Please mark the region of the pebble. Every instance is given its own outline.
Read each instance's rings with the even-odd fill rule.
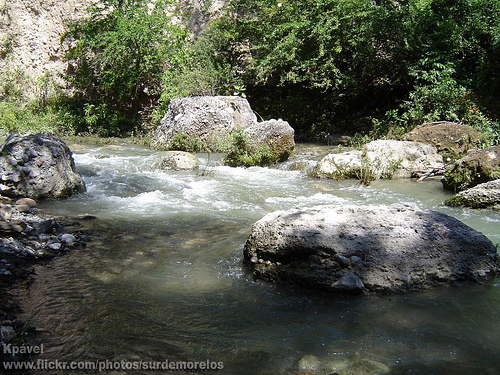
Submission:
[[[16,201],[16,205],[26,205],[32,208],[37,206],[37,202],[33,199],[29,198],[21,198]]]
[[[362,291],[365,287],[363,283],[360,278],[356,275],[352,274],[347,274],[340,279],[330,285],[332,288],[337,290],[344,291],[358,292]]]
[[[346,257],[342,255],[338,254],[337,253],[334,257],[334,261],[336,261],[341,267],[346,268],[350,266],[351,264],[350,260]]]
[[[7,276],[12,276],[12,274],[9,270],[1,268],[0,269],[0,275]]]
[[[323,259],[318,255],[312,255],[308,257],[307,261],[310,263],[312,263],[321,264]]]
[[[350,259],[351,264],[356,265],[360,264],[362,263],[362,259],[360,257],[356,256],[352,256],[348,259]]]
[[[19,205],[16,205],[16,207],[17,211],[23,213],[30,212],[32,208],[29,205],[23,204]]]
[[[50,235],[46,234],[40,234],[38,237],[38,238],[41,242],[45,242],[49,240],[50,240]]]
[[[53,228],[54,224],[55,223],[51,220],[45,220],[41,222],[40,223],[37,230],[37,234],[40,234],[38,235],[45,233],[49,231]]]
[[[323,263],[326,267],[331,268],[338,268],[340,267],[338,263],[330,260],[325,260]]]
[[[62,246],[62,244],[58,242],[54,242],[50,244],[49,243],[48,247],[53,250],[59,250]]]
[[[60,238],[60,240],[64,243],[70,245],[77,241],[76,237],[71,234],[63,234]]]
[[[24,247],[24,251],[29,255],[33,257],[37,257],[37,253],[35,252],[31,249],[26,247],[25,249]]]
[[[0,335],[1,341],[6,342],[6,343],[17,337],[17,335],[14,330],[13,327],[9,326],[1,326],[0,329]]]

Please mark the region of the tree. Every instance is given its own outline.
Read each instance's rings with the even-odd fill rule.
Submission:
[[[411,100],[411,94],[424,76],[436,73],[435,66],[447,66],[450,70],[442,70],[450,84],[478,92],[480,102],[486,103],[491,95],[481,88],[493,86],[485,77],[495,71],[494,62],[498,60],[498,45],[500,25],[500,2],[481,0],[304,0],[232,0],[225,20],[226,28],[232,30],[235,40],[234,46],[240,46],[241,61],[246,61],[244,78],[252,104],[260,111],[286,117],[303,133],[313,128],[313,134],[323,129],[327,132],[354,130],[360,130],[372,124],[372,119],[383,117],[387,110],[398,108],[402,103]]]
[[[79,130],[87,130],[103,135],[118,135],[135,130],[140,122],[141,114],[150,107],[154,106],[162,91],[162,74],[168,66],[175,63],[176,57],[187,43],[187,32],[179,25],[174,25],[171,20],[175,10],[173,1],[163,0],[152,2],[141,0],[106,0],[89,8],[89,17],[71,25],[63,40],[71,46],[65,58],[75,69],[65,77],[75,92],[74,101],[79,103],[74,106],[83,120]]]

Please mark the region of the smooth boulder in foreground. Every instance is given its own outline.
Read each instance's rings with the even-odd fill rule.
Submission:
[[[245,262],[257,278],[344,293],[368,293],[372,292],[389,293],[428,288],[440,284],[461,280],[488,280],[496,275],[500,264],[495,246],[488,238],[454,218],[439,212],[421,209],[411,204],[397,204],[389,206],[323,206],[270,213],[255,223],[245,245],[244,252]]]
[[[22,136],[18,134],[11,134],[0,149],[0,194],[14,198],[21,197],[27,197],[35,199],[51,198],[58,199],[66,198],[75,193],[85,191],[85,185],[81,176],[76,171],[71,151],[62,140],[48,135],[37,134]]]

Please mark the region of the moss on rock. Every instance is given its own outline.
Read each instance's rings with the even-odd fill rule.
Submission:
[[[479,184],[498,179],[500,178],[500,146],[495,146],[481,150],[475,150],[471,151],[464,157],[455,162],[445,174],[442,180],[443,185],[445,189],[457,192],[473,187]]]

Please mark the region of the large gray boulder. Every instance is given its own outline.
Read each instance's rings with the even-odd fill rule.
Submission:
[[[500,209],[500,179],[480,184],[474,187],[460,192],[449,199],[445,203],[450,206],[458,206],[474,208],[487,208]]]
[[[18,134],[11,134],[0,149],[0,194],[11,197],[29,197],[34,199],[51,198],[59,199],[68,197],[74,193],[85,191],[85,185],[80,175],[75,170],[75,166],[71,151],[63,141],[54,137],[40,134],[22,136]]]
[[[428,287],[457,280],[474,280],[491,279],[497,272],[500,266],[494,244],[483,235],[459,221],[445,214],[428,210],[422,210],[412,205],[399,204],[390,206],[323,206],[270,213],[255,223],[244,247],[244,260],[256,277],[269,280],[303,285],[338,292],[358,293],[367,292],[397,292]]]
[[[316,173],[318,177],[339,179],[352,178],[357,178],[361,179],[369,175],[371,179],[388,178],[409,178],[413,176],[424,174],[433,170],[443,169],[444,165],[442,156],[438,154],[436,148],[430,144],[408,141],[384,140],[377,140],[364,145],[361,150],[354,150],[341,153],[333,153],[326,156],[319,162],[316,169]]]
[[[244,130],[244,132],[248,137],[250,139],[262,145],[267,145],[270,149],[272,155],[280,162],[287,160],[295,147],[294,136],[294,129],[289,124],[289,123],[281,119],[277,120],[270,120],[252,124],[252,125]]]
[[[153,132],[150,143],[153,148],[160,149],[170,149],[172,141],[177,134],[184,134],[189,138],[204,141],[211,142],[213,138],[228,135],[234,130],[240,128],[244,129],[258,122],[247,100],[243,98],[235,96],[201,96],[197,97],[190,97],[180,98],[172,100],[165,115],[160,124]]]

